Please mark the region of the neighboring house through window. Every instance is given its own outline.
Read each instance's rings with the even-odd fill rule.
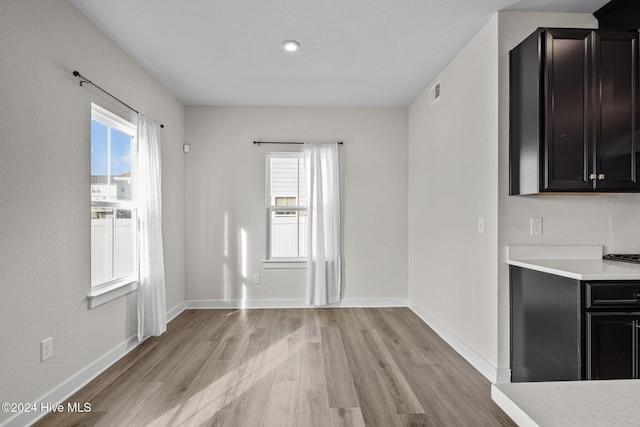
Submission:
[[[275,205],[279,207],[284,206],[297,206],[297,196],[281,196],[279,197],[275,197]],[[285,211],[287,210],[282,211],[275,211],[275,216],[295,216],[297,212],[293,211]]]
[[[91,122],[91,175],[90,179],[91,213],[91,288],[106,286],[112,287],[138,281],[137,233],[135,172],[136,135],[137,129],[135,125],[92,103]]]
[[[306,259],[307,253],[307,201],[303,152],[287,152],[285,153],[268,153],[266,160],[266,193],[268,238],[267,247],[267,259],[271,261],[294,261]]]

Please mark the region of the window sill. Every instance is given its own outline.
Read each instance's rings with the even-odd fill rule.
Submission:
[[[92,309],[138,289],[138,282],[136,278],[126,277],[118,280],[93,287],[88,295],[89,305],[89,309]]]
[[[284,260],[263,260],[263,268],[266,269],[306,269],[307,260],[296,260],[286,259]]]

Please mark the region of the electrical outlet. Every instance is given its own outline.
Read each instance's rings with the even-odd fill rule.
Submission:
[[[478,234],[484,234],[485,232],[485,219],[481,217],[482,218],[478,218],[477,226],[478,228]]]
[[[536,218],[532,217],[531,219],[530,217],[530,235],[533,236],[539,236],[543,234],[542,227],[542,218]]]
[[[254,273],[252,279],[252,283],[255,284],[260,284],[260,274],[258,273]]]
[[[40,342],[41,356],[41,362],[45,361],[53,356],[53,341],[52,337],[50,337]]]

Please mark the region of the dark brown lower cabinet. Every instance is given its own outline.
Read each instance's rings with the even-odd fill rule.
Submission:
[[[563,381],[574,381],[584,379],[583,324],[583,310],[581,305],[583,288],[581,281],[510,265],[511,335],[511,382]]]
[[[587,379],[599,380],[608,379],[638,379],[639,355],[638,346],[640,326],[640,314],[598,313],[587,313]]]
[[[582,281],[510,265],[511,359],[511,382],[559,381],[573,380],[640,379],[640,281]]]

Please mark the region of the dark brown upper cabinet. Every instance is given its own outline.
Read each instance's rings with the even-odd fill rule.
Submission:
[[[598,27],[602,29],[640,29],[640,3],[636,0],[612,0],[592,14],[598,19]]]
[[[637,169],[640,161],[638,105],[638,31],[540,28],[510,52],[510,195],[562,193],[640,192],[640,175]]]

